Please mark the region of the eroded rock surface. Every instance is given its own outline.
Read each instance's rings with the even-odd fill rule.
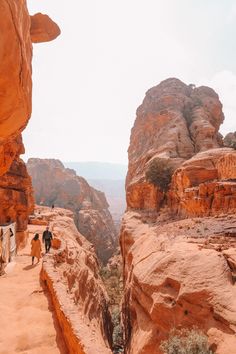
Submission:
[[[31,21],[30,32],[31,40],[33,43],[37,43],[46,42],[56,39],[60,34],[60,29],[57,24],[53,21],[51,19],[48,15],[38,13],[32,16],[31,17]]]
[[[27,228],[28,222],[28,216],[33,212],[34,206],[33,190],[32,189],[31,179],[27,172],[25,164],[20,158],[16,158],[13,162],[8,172],[0,177],[0,199],[1,203],[0,212],[0,223],[1,225],[7,222],[15,221],[17,225],[17,246],[24,244],[25,236],[26,236],[25,232]]]
[[[35,195],[36,203],[50,206],[53,204],[56,206],[67,208],[73,211],[75,223],[78,229],[89,241],[93,243],[98,256],[105,263],[110,258],[114,251],[117,243],[117,233],[111,216],[108,209],[108,205],[104,194],[91,187],[84,178],[77,176],[74,170],[64,168],[63,164],[59,160],[45,159],[29,159],[27,166],[30,176],[31,174]]]
[[[44,259],[41,276],[50,293],[54,307],[69,353],[74,354],[88,354],[101,353],[99,354],[112,353],[109,347],[112,343],[112,331],[111,316],[108,307],[109,300],[103,284],[99,275],[98,261],[91,244],[79,233],[75,226],[73,219],[73,214],[71,211],[58,208],[52,210],[46,207],[38,207],[35,211],[35,215],[32,219],[32,224],[35,224],[35,220],[43,221],[49,224],[54,236],[57,241],[59,249],[50,252]],[[37,230],[38,226],[37,224],[34,229]]]
[[[155,186],[148,184],[145,178],[145,173],[151,161],[156,158],[162,158],[170,161],[174,168],[178,167],[186,160],[192,157],[198,152],[222,146],[222,140],[218,130],[224,118],[222,107],[217,94],[211,89],[207,87],[202,87],[196,88],[192,85],[187,85],[177,79],[168,79],[148,91],[142,104],[137,110],[137,116],[131,134],[129,150],[129,166],[126,183],[127,203],[128,207],[135,208],[144,208],[150,210],[156,209],[156,204],[153,200],[159,199],[158,208],[161,205],[162,195],[157,193]]]
[[[1,225],[11,221],[17,221],[17,241],[19,245],[24,239],[24,232],[26,228],[29,213],[32,211],[33,200],[31,195],[32,191],[31,180],[27,173],[24,163],[19,157],[24,152],[24,148],[21,137],[21,132],[26,126],[31,115],[32,103],[32,70],[31,66],[32,56],[32,42],[53,40],[60,33],[59,29],[48,16],[38,14],[32,17],[32,22],[28,12],[26,0],[0,0],[0,28],[1,36],[0,59],[1,64],[0,69],[0,191],[1,195],[0,200],[0,217]]]
[[[170,216],[165,216],[170,219],[162,222],[163,214],[157,219],[156,224],[150,225],[143,222],[141,213],[129,211],[124,217],[121,241],[122,251],[124,259],[124,276],[126,280],[125,295],[123,306],[128,353],[161,353],[159,346],[161,341],[167,338],[172,328],[189,327],[196,326],[208,334],[214,329],[220,333],[222,338],[221,347],[226,346],[229,338],[233,340],[230,353],[236,348],[236,310],[235,263],[236,241],[236,216],[232,215],[216,218],[203,218],[187,219],[174,222]],[[219,349],[216,353],[224,353]]]
[[[173,175],[171,188],[168,197],[171,209],[180,214],[188,216],[201,216],[214,215],[236,211],[236,152],[232,149],[222,148],[220,149],[213,149],[205,152],[199,153],[189,160],[184,163]]]
[[[129,151],[129,169],[126,182],[127,210],[123,219],[120,240],[123,258],[124,280],[125,287],[123,306],[123,317],[125,328],[125,338],[127,353],[138,354],[162,353],[159,347],[162,340],[167,338],[172,328],[176,328],[196,326],[208,334],[210,343],[218,354],[235,353],[236,343],[235,259],[236,243],[236,164],[236,152],[230,148],[223,148],[222,138],[217,131],[224,118],[221,104],[217,95],[212,89],[205,87],[197,88],[193,85],[187,85],[176,79],[169,79],[148,91],[142,105],[138,108],[136,121],[132,130]],[[160,160],[169,164],[173,170],[169,185],[164,189],[160,180],[149,181],[147,172],[152,162]]]

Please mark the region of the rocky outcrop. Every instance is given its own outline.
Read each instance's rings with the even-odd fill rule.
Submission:
[[[230,147],[235,149],[236,151],[236,132],[233,133],[233,132],[229,133],[224,137],[223,143],[224,141],[224,146],[226,147]]]
[[[179,214],[187,216],[202,216],[222,214],[236,211],[236,152],[232,149],[223,148],[225,149],[214,149],[197,154],[191,159],[185,162],[174,174],[172,179],[172,183],[168,197],[170,208]]]
[[[1,57],[0,106],[0,140],[3,144],[7,138],[19,135],[26,125],[31,115],[31,92],[32,88],[31,73],[32,47],[30,35],[30,17],[27,8],[26,1],[22,0],[21,1],[15,0],[11,1],[1,0],[0,5],[1,9],[0,13],[1,41]]]
[[[19,245],[24,239],[23,235],[26,228],[29,213],[32,211],[33,200],[31,196],[31,180],[27,173],[24,163],[19,157],[24,152],[24,148],[21,137],[21,132],[26,126],[31,114],[32,76],[31,62],[32,60],[32,41],[39,41],[39,28],[41,28],[40,33],[46,32],[47,36],[41,34],[41,41],[54,39],[59,32],[58,27],[56,35],[56,26],[50,18],[39,14],[32,17],[32,22],[27,9],[27,4],[25,0],[14,0],[10,1],[4,0],[0,0],[0,20],[1,42],[0,61],[1,59],[0,78],[0,191],[1,195],[0,200],[0,220],[2,224],[12,221],[17,221],[17,241]],[[53,27],[53,31],[48,29]]]
[[[24,163],[19,157],[13,161],[10,168],[7,173],[1,176],[0,181],[0,199],[1,203],[0,214],[0,225],[10,222],[15,221],[17,225],[17,237],[16,239],[18,247],[24,244],[25,236],[26,236],[25,232],[27,228],[28,220],[28,216],[33,212],[34,208],[34,203],[33,192],[31,183],[31,179],[28,174]]]
[[[50,206],[54,205],[60,207],[67,208],[73,211],[75,223],[78,229],[89,241],[93,243],[99,259],[106,263],[113,253],[115,249],[117,241],[117,233],[111,216],[108,210],[108,205],[104,193],[98,191],[90,186],[85,179],[76,175],[75,171],[64,168],[63,164],[58,160],[46,159],[29,159],[27,166],[30,176],[31,174],[35,195],[36,203]]]
[[[44,14],[38,13],[32,16],[31,17],[31,21],[30,32],[31,40],[33,43],[37,43],[46,42],[56,39],[60,34],[61,33],[60,29],[56,23],[50,19],[50,17]]]
[[[49,224],[58,245],[59,249],[52,251],[47,255],[44,258],[41,274],[41,279],[49,291],[57,318],[62,330],[63,336],[68,349],[68,353],[73,354],[78,354],[111,353],[110,346],[112,343],[112,330],[111,317],[108,307],[109,300],[99,274],[98,262],[92,246],[77,230],[73,221],[73,213],[67,210],[57,208],[55,211],[45,207],[38,207],[32,220],[32,225],[38,219]]]
[[[127,211],[124,216],[121,231],[120,240],[123,258],[124,281],[123,319],[125,331],[125,342],[127,353],[138,354],[161,353],[160,346],[161,341],[167,338],[172,328],[189,328],[196,326],[208,335],[210,344],[217,354],[230,353],[236,348],[235,258],[236,244],[236,193],[236,152],[230,148],[223,148],[222,137],[218,134],[219,127],[223,120],[222,106],[216,93],[210,88],[187,85],[176,79],[169,79],[148,91],[142,105],[138,108],[136,121],[132,130],[129,151],[129,169],[126,182]],[[163,178],[165,172],[170,171],[170,176]]]
[[[147,183],[145,176],[145,172],[147,171],[152,160],[158,158],[162,158],[168,160],[175,168],[179,166],[186,160],[192,157],[198,152],[222,146],[222,140],[218,132],[220,124],[223,122],[224,116],[222,110],[222,106],[216,93],[211,89],[207,87],[202,87],[196,88],[192,85],[186,85],[178,79],[168,79],[148,91],[142,104],[137,110],[137,116],[131,134],[129,150],[129,166],[126,183],[127,206],[133,208],[144,208],[148,210],[155,210],[161,206],[162,194],[157,192],[157,188],[152,184]],[[153,198],[159,202],[153,204]]]
[[[229,338],[233,341],[229,353],[234,353],[233,350],[236,346],[236,306],[235,299],[236,293],[235,280],[236,218],[233,214],[228,216],[188,219],[173,222],[171,216],[166,215],[166,221],[162,221],[164,213],[157,218],[156,225],[151,225],[143,222],[141,213],[128,211],[124,216],[121,237],[121,244],[124,263],[125,293],[123,305],[123,314],[125,326],[127,352],[133,354],[146,353],[144,354],[162,353],[159,347],[161,341],[167,338],[172,328],[190,327],[195,326],[201,329],[211,337],[212,343],[218,343],[210,335],[213,330],[218,332],[222,338],[221,348],[227,347]],[[219,349],[216,353],[226,353]]]

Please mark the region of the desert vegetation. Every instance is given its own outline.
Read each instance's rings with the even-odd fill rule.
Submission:
[[[159,187],[163,192],[166,192],[171,181],[172,173],[173,175],[174,170],[173,166],[170,163],[168,159],[160,158],[154,158],[150,163],[146,172],[146,177],[147,181],[148,181]]]
[[[165,341],[162,342],[160,347],[164,354],[213,354],[209,347],[207,340],[207,336],[202,332],[196,328],[190,330],[186,329],[183,329],[179,331],[173,330],[170,334],[169,338]]]
[[[111,266],[108,263],[108,266],[102,267],[100,271],[100,274],[102,278],[109,296],[110,300],[110,307],[112,316],[113,328],[113,353],[123,353],[123,332],[121,324],[121,309],[120,305],[123,291],[122,274],[121,266],[118,264]]]

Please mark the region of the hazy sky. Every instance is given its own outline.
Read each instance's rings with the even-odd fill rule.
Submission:
[[[188,84],[209,85],[217,91],[223,104],[226,119],[221,131],[225,133],[236,129],[236,62],[235,58],[236,18],[236,2],[231,0],[67,0],[28,0],[28,6],[31,14],[38,12],[47,13],[59,24],[62,32],[61,36],[53,42],[34,45],[33,76],[33,113],[29,124],[23,135],[26,149],[26,157],[49,157],[58,158],[64,161],[102,161],[126,163],[129,142],[130,130],[134,122],[136,109],[141,103],[147,90],[167,77],[176,77]]]

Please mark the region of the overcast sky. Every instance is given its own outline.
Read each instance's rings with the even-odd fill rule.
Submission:
[[[38,12],[47,13],[59,24],[62,32],[61,36],[53,42],[34,45],[33,76],[33,113],[29,124],[23,135],[26,149],[26,157],[58,158],[64,161],[102,161],[126,163],[130,132],[135,119],[136,108],[141,104],[146,91],[168,77],[176,77],[188,84],[209,85],[217,91],[223,104],[226,120],[220,132],[236,131],[236,62],[235,58],[236,18],[236,2],[232,0],[69,0],[28,0],[28,6],[31,14]]]

